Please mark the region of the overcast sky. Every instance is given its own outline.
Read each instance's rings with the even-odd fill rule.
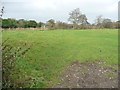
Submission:
[[[85,14],[86,14],[87,17],[89,22],[93,23],[96,17],[100,15],[101,15],[105,18],[109,18],[115,21],[118,20],[118,1],[120,0],[2,0],[2,1],[0,0],[2,2],[0,6],[4,5],[5,7],[5,12],[3,18],[12,18],[21,19],[21,18],[34,20],[39,21],[45,22],[49,20],[49,19],[53,19],[57,21],[62,21],[67,22],[69,16],[69,12],[74,9],[76,8],[80,8],[81,12]]]

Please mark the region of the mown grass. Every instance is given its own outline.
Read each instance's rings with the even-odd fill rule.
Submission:
[[[16,47],[25,42],[28,44],[32,45],[32,47],[28,53],[26,54],[25,58],[17,61],[17,68],[18,68],[23,72],[18,74],[22,76],[23,81],[25,77],[29,77],[34,78],[34,82],[33,83],[30,87],[51,87],[55,84],[57,83],[59,75],[60,75],[65,68],[66,67],[72,62],[77,61],[83,62],[90,61],[90,62],[98,60],[102,60],[106,62],[106,65],[114,67],[118,64],[118,30],[107,30],[103,29],[105,30],[62,30],[42,31],[34,31],[30,30],[24,31],[14,31],[16,30],[10,31],[3,31],[3,40],[10,38],[8,43]]]

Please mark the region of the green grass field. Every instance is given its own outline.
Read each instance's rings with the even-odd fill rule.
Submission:
[[[32,45],[32,46],[30,50],[23,59],[18,60],[17,63],[17,67],[19,67],[22,73],[18,73],[23,77],[17,77],[17,78],[25,80],[26,77],[29,77],[34,78],[35,82],[30,86],[33,87],[51,87],[55,84],[57,83],[59,75],[62,73],[67,66],[71,63],[75,61],[84,62],[88,61],[90,62],[98,60],[102,60],[105,61],[107,66],[109,66],[113,67],[118,64],[118,30],[107,30],[103,29],[105,30],[61,30],[41,31],[34,31],[30,30],[22,31],[3,31],[3,41],[9,38],[9,42],[8,43],[16,47],[17,47],[21,45],[22,47],[22,43],[26,42],[28,45]]]

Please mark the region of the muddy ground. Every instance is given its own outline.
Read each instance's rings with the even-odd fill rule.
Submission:
[[[109,67],[106,67],[104,66],[105,62],[102,62],[98,61],[100,62],[88,63],[89,62],[85,63],[80,63],[76,61],[77,62],[74,62],[67,68],[63,74],[63,75],[60,76],[60,82],[55,86],[53,87],[56,88],[118,88],[118,71],[117,69],[113,69]]]

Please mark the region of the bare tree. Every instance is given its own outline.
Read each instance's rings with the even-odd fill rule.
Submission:
[[[95,24],[99,26],[102,24],[103,20],[102,15],[101,15],[97,16],[97,17],[95,21]]]
[[[81,15],[80,9],[78,8],[75,9],[69,13],[70,17],[69,17],[68,21],[72,22],[74,24],[79,24],[80,23],[80,19],[79,19]]]
[[[78,25],[82,24],[82,25],[87,23],[87,18],[85,14],[82,14],[79,8],[77,8],[75,9],[69,13],[70,17],[69,15],[68,22],[69,20],[72,24],[73,22],[74,28],[75,30],[78,26]]]

